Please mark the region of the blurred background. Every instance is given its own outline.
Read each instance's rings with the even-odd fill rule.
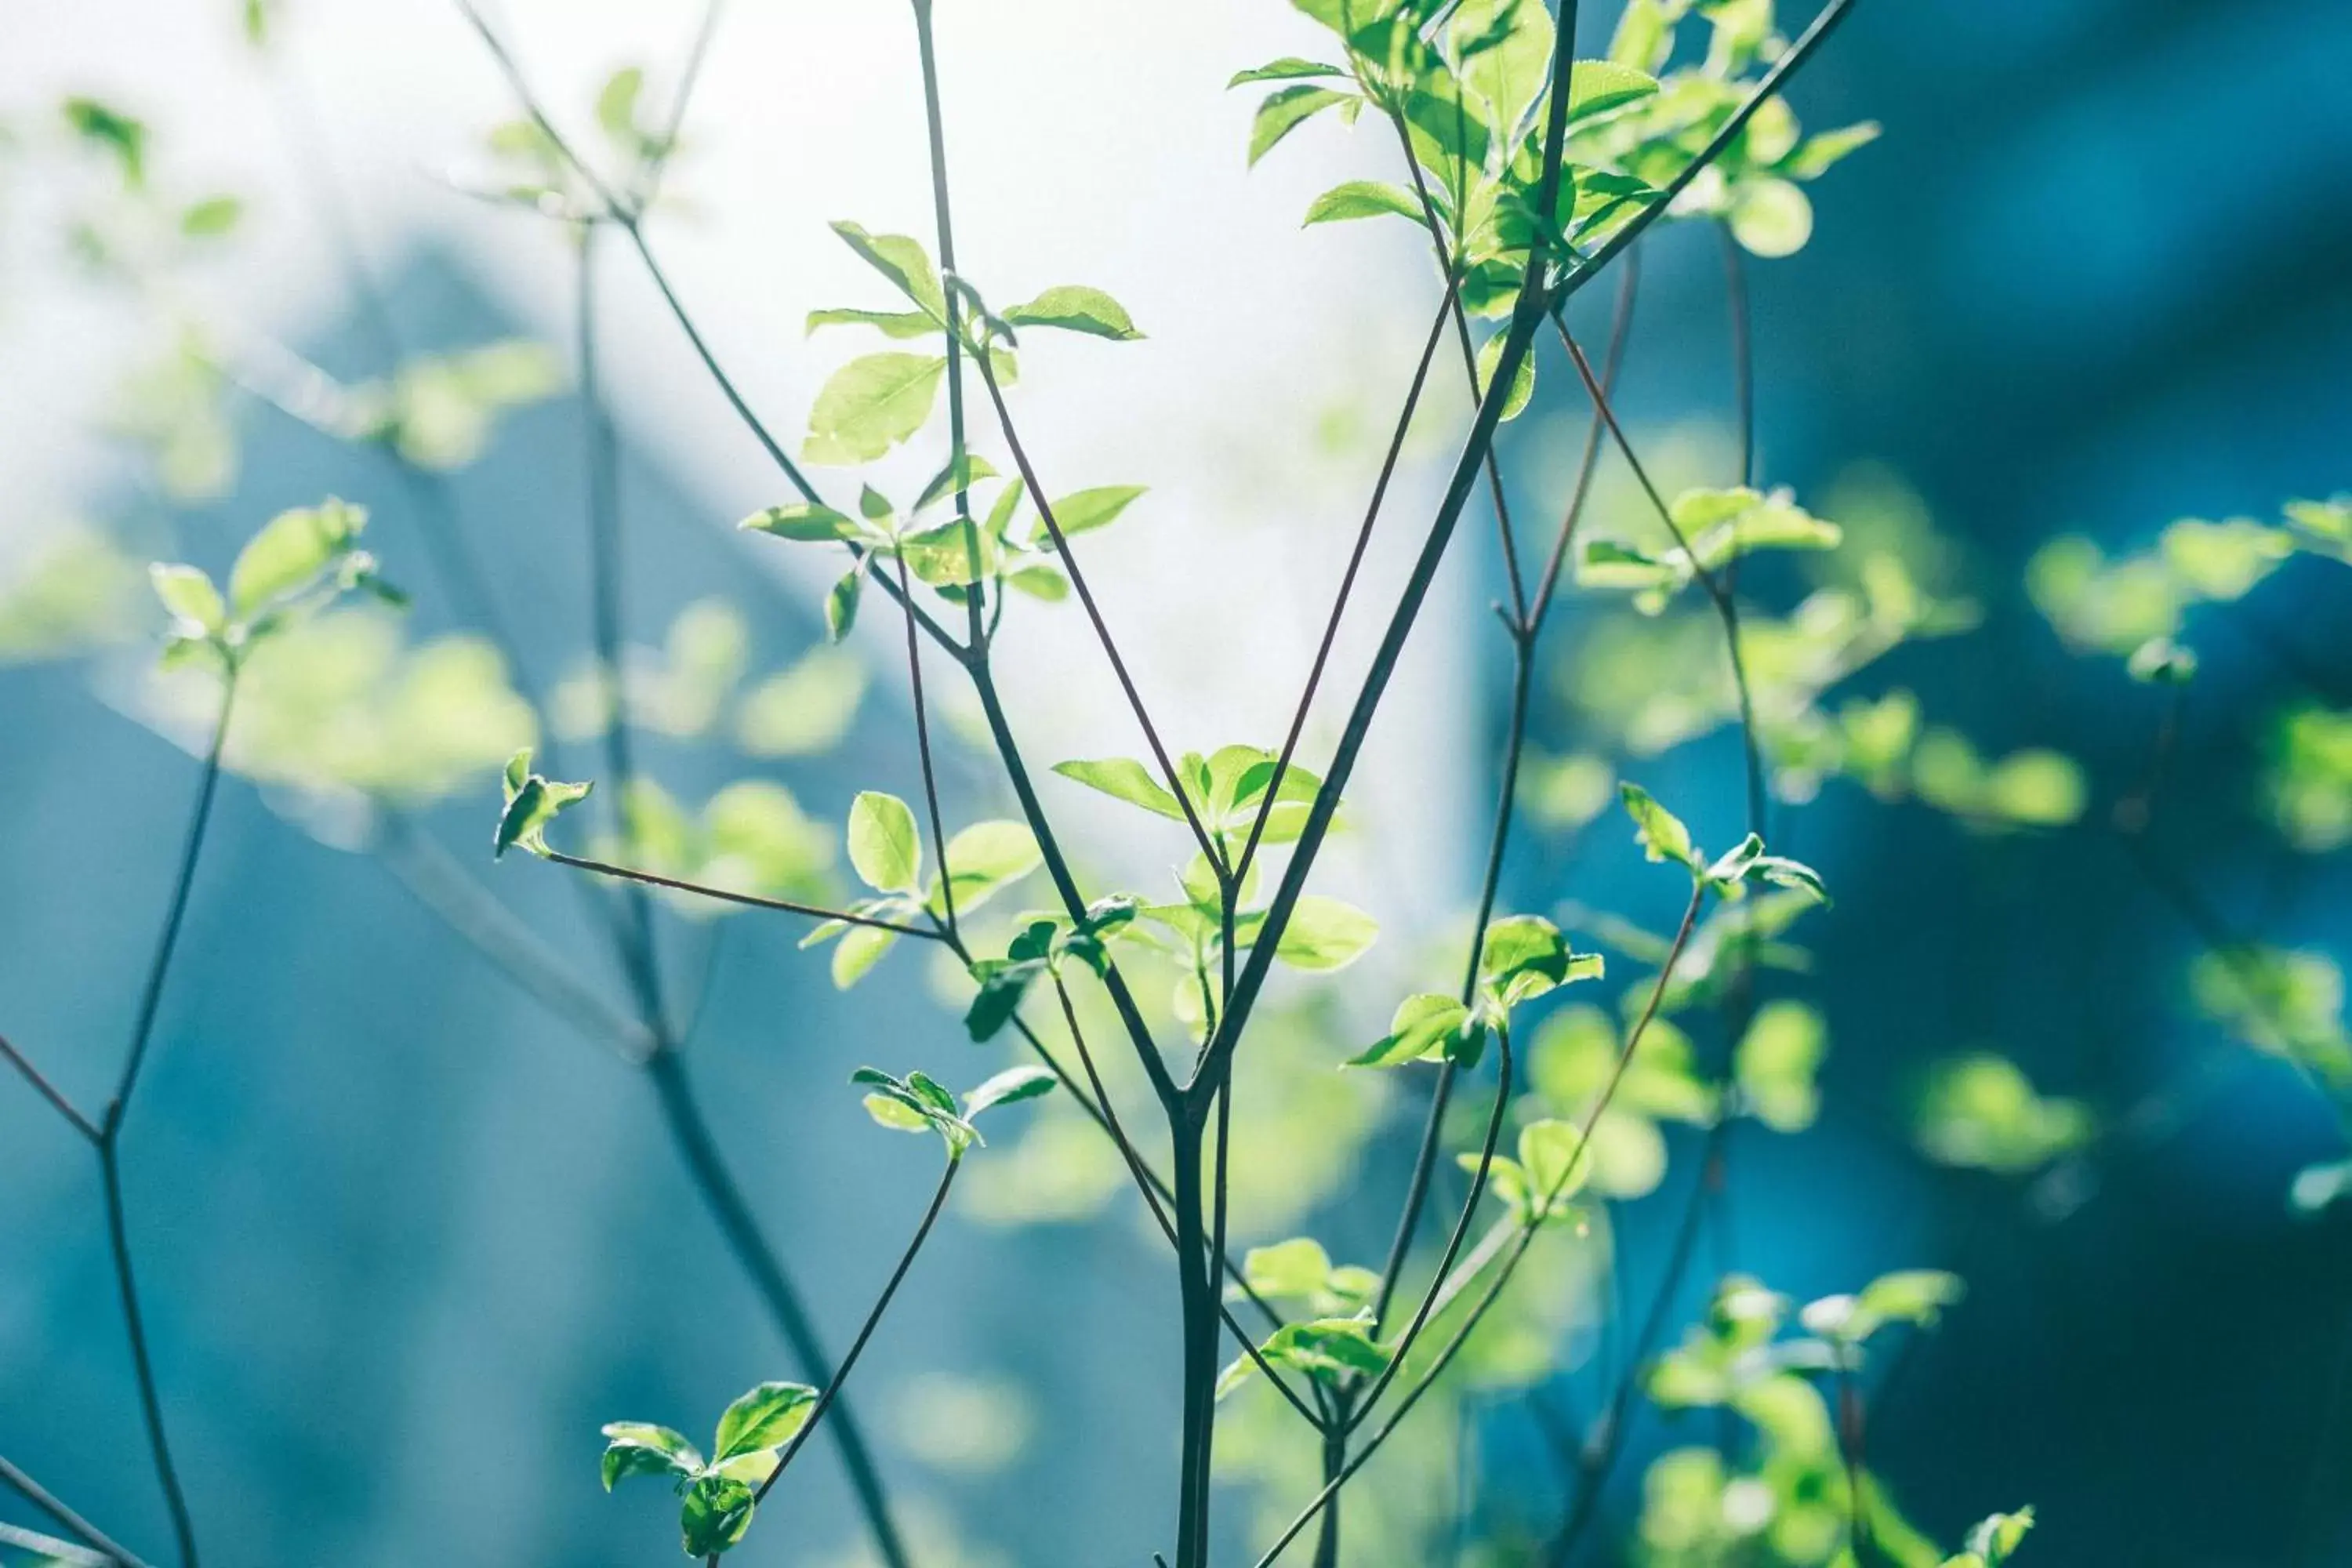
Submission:
[[[515,105],[452,6],[20,4],[0,58],[0,1029],[81,1105],[102,1104],[131,1026],[195,781],[203,689],[153,675],[144,561],[222,566],[278,510],[331,494],[363,504],[403,617],[351,611],[289,659],[226,786],[126,1142],[125,1179],[163,1394],[208,1557],[223,1564],[667,1560],[674,1523],[657,1498],[603,1499],[596,1427],[626,1415],[699,1435],[736,1392],[799,1374],[697,1194],[649,1076],[467,940],[488,924],[583,978],[599,1007],[628,996],[597,916],[562,869],[487,853],[498,763],[533,737],[591,773],[589,750],[616,702],[665,794],[635,817],[688,867],[734,853],[774,890],[846,886],[837,824],[862,788],[917,794],[902,647],[886,603],[826,646],[826,573],[732,524],[787,496],[617,234],[594,247],[601,384],[619,432],[627,643],[618,676],[589,657],[587,507],[573,303],[583,274],[562,227],[457,188],[488,168]],[[1724,1142],[1729,1195],[1670,1293],[1668,1342],[1736,1268],[1799,1301],[1901,1268],[1949,1268],[1969,1298],[1872,1368],[1870,1467],[1948,1546],[1992,1509],[2033,1503],[2033,1561],[2153,1565],[2352,1563],[2352,1205],[2290,1201],[2345,1153],[2342,1111],[2299,1073],[2297,1048],[2250,1049],[2198,960],[2215,931],[2280,952],[2340,953],[2352,908],[2352,580],[2308,554],[2116,626],[2053,540],[2094,541],[2107,561],[2147,555],[2175,519],[2275,518],[2352,484],[2352,10],[2319,0],[1916,0],[1860,7],[1790,97],[1809,129],[1875,120],[1885,134],[1814,186],[1811,243],[1788,259],[1750,258],[1760,475],[1954,612],[1801,689],[1844,749],[1824,763],[1793,723],[1773,756],[1772,847],[1814,864],[1838,894],[1801,929],[1810,965],[1764,979],[1818,1015],[1828,1053],[1801,1132],[1742,1121]],[[1024,434],[1067,487],[1150,487],[1118,528],[1088,542],[1091,580],[1177,746],[1276,744],[1286,720],[1431,305],[1426,247],[1402,224],[1300,228],[1298,215],[1336,180],[1390,174],[1392,150],[1320,121],[1245,169],[1252,96],[1224,89],[1317,31],[1278,0],[1210,0],[1153,13],[1053,0],[939,12],[960,247],[992,300],[1082,280],[1109,289],[1150,336],[1024,353]],[[1166,1546],[1176,1343],[1164,1247],[1113,1154],[1066,1105],[990,1149],[889,1322],[853,1399],[924,1563],[1142,1563]],[[1251,1243],[1310,1231],[1350,1261],[1385,1247],[1424,1083],[1331,1070],[1381,1031],[1393,998],[1456,964],[1486,831],[1510,677],[1487,606],[1504,573],[1483,512],[1467,518],[1349,797],[1354,830],[1318,886],[1380,920],[1381,944],[1333,1000],[1285,992],[1241,1104],[1238,1235]],[[745,397],[795,439],[824,373],[849,351],[802,327],[812,309],[874,303],[877,282],[823,226],[929,232],[921,106],[904,8],[741,4],[727,11],[648,229],[654,252]],[[1011,1058],[966,1042],[953,979],[919,952],[838,994],[796,922],[663,909],[663,967],[695,1095],[821,1333],[843,1342],[929,1189],[841,1086],[859,1063],[975,1081]],[[1425,1427],[1379,1462],[1346,1562],[1533,1561],[1573,1502],[1572,1430],[1607,1405],[1688,1212],[1705,1131],[1662,1114],[1586,1245],[1550,1247],[1506,1342],[1433,1402]],[[1670,928],[1681,900],[1611,809],[1615,777],[1637,779],[1727,845],[1742,828],[1741,752],[1710,677],[1704,615],[1635,616],[1601,593],[1564,602],[1538,689],[1526,829],[1515,838],[1503,905],[1580,921],[1637,977],[1640,946],[1611,921]],[[157,1560],[171,1539],[146,1464],[89,1153],[13,1078],[0,1084],[0,1451]],[[1649,240],[1619,408],[1667,488],[1731,483],[1739,459],[1722,249],[1707,226]],[[592,136],[600,90],[640,67],[666,107],[700,16],[687,4],[509,0],[488,13],[562,123]],[[1034,763],[1140,751],[1075,606],[1019,605],[1004,642],[1006,695]],[[1715,1436],[1637,1402],[1584,1561],[1716,1562],[1661,1544],[1647,1463]],[[1523,515],[1556,518],[1589,415],[1557,353],[1500,447]],[[746,1562],[863,1561],[856,1518],[828,1449],[741,1551]],[[1422,423],[1360,602],[1384,604],[1443,480],[1468,406],[1453,383]],[[1119,808],[1054,781],[1093,886],[1164,886],[1181,838],[1140,834]],[[1228,1423],[1234,1552],[1312,1489],[1242,1407]],[[955,670],[934,669],[952,820],[1011,814]],[[1842,556],[1762,563],[1739,583],[1764,619],[1874,588]],[[1896,780],[1855,741],[1857,703],[1908,709],[1956,739],[1911,748]],[[76,96],[137,117],[142,184],[184,232],[125,198],[121,145],[60,111]],[[2340,973],[2300,970],[2295,1048],[2343,1039]],[[2184,696],[2126,675],[2123,653],[2174,635],[2199,661]],[[1622,536],[1643,527],[1639,490],[1605,465],[1589,520]],[[1953,1132],[1955,1084],[2002,1100],[1998,1152]],[[360,388],[398,410],[396,437],[330,430]],[[912,493],[943,437],[873,471]],[[1342,701],[1317,710],[1303,755],[1328,755]],[[1361,670],[1371,615],[1347,627],[1338,670]],[[1583,52],[1599,53],[1615,6],[1585,6]],[[1589,342],[1606,331],[1605,289],[1579,304]]]

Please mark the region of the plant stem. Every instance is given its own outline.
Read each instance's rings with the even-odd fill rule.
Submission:
[[[806,1421],[778,1456],[777,1464],[754,1494],[754,1501],[764,1500],[834,1405],[922,1247],[942,1209],[961,1167],[961,1153],[950,1153],[934,1194],[915,1233],[902,1253],[885,1287],[874,1303],[844,1359],[825,1386]]]
[[[1174,1156],[1176,1258],[1180,1289],[1182,1401],[1176,1568],[1205,1568],[1209,1552],[1209,1467],[1213,1433],[1214,1384],[1217,1377],[1217,1289],[1205,1266],[1207,1248],[1202,1177],[1203,1126],[1188,1110],[1171,1117]]]
[[[86,1140],[95,1143],[100,1137],[100,1129],[83,1113],[27,1058],[4,1036],[0,1036],[0,1058],[5,1058],[43,1099],[47,1100],[74,1130]]]
[[[925,941],[941,941],[941,932],[932,928],[699,884],[650,871],[621,866],[551,849],[542,858],[551,862],[637,884],[657,887],[743,906],[807,916],[824,921],[874,928]]]
[[[656,1053],[646,1065],[667,1130],[687,1162],[689,1173],[740,1266],[752,1281],[806,1377],[831,1386],[838,1378],[801,1297],[783,1270],[724,1158],[695,1098],[680,1055],[667,1049]],[[873,1458],[847,1403],[840,1403],[830,1424],[832,1438],[878,1553],[888,1568],[908,1568],[909,1562]]]
[[[121,1568],[148,1568],[142,1560],[118,1543],[50,1492],[8,1458],[0,1455],[0,1479],[73,1536]]]

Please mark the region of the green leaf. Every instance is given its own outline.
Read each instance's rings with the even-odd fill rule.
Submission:
[[[1585,1141],[1579,1126],[1559,1119],[1547,1119],[1529,1123],[1520,1131],[1517,1146],[1517,1163],[1525,1173],[1531,1206],[1538,1214],[1548,1213],[1557,1201],[1573,1194],[1591,1174],[1591,1163],[1580,1159]]]
[[[854,868],[867,885],[881,892],[914,892],[919,887],[921,866],[921,846],[914,815],[903,800],[883,792],[866,791],[856,795],[848,816],[847,848]]]
[[[216,637],[226,628],[226,610],[220,594],[206,574],[193,565],[156,563],[150,567],[151,581],[158,598],[182,626],[182,636]]]
[[[625,146],[633,146],[637,142],[636,110],[644,85],[644,74],[642,68],[633,66],[616,69],[601,89],[593,107],[597,122],[607,136]]]
[[[1248,163],[1252,166],[1284,138],[1314,115],[1329,107],[1350,99],[1353,95],[1313,85],[1297,85],[1276,89],[1261,103],[1254,118],[1249,144]]]
[[[1406,997],[1393,1015],[1389,1034],[1345,1066],[1382,1068],[1448,1055],[1472,1054],[1471,1047],[1483,1047],[1485,1026],[1475,1021],[1470,1009],[1456,998],[1441,994],[1423,993]]]
[[[69,128],[79,137],[110,153],[118,162],[125,189],[137,190],[144,185],[148,128],[142,121],[94,99],[78,96],[66,99],[61,110]]]
[[[853,360],[833,374],[821,390],[812,412],[803,454],[808,462],[849,467],[877,459],[919,430],[930,415],[947,363],[944,357],[887,351]]]
[[[181,231],[185,236],[197,238],[219,237],[234,229],[242,216],[244,206],[240,199],[231,195],[219,195],[194,202],[182,211],[180,221]]]
[[[963,1019],[968,1032],[974,1042],[985,1042],[1002,1030],[1015,1016],[1028,984],[1045,970],[1045,963],[1041,959],[979,961],[971,969],[980,984]]]
[[[1349,73],[1341,68],[1295,57],[1284,57],[1260,67],[1237,72],[1227,83],[1228,89],[1259,82],[1318,78],[1348,79]]]
[[[1352,963],[1372,945],[1380,930],[1373,917],[1336,899],[1311,894],[1299,897],[1276,945],[1276,959],[1292,967],[1315,972],[1336,971]]]
[[[846,990],[857,983],[898,942],[898,932],[869,926],[855,926],[843,931],[831,961],[830,976],[837,989]]]
[[[1781,163],[1779,172],[1790,178],[1806,182],[1819,177],[1847,155],[1877,140],[1883,132],[1876,121],[1867,121],[1815,135]]]
[[[924,311],[891,311],[848,308],[835,308],[812,310],[805,319],[804,332],[810,335],[824,326],[857,325],[875,327],[892,339],[910,340],[945,331],[944,324]]]
[[[953,1096],[920,1071],[910,1072],[904,1080],[866,1066],[852,1074],[852,1084],[872,1087],[876,1092],[866,1097],[865,1107],[877,1122],[894,1131],[920,1131],[927,1127],[940,1133],[953,1158],[958,1158],[971,1146],[984,1141],[959,1110]]]
[[[919,513],[958,491],[968,490],[979,480],[997,477],[997,471],[988,460],[977,454],[967,451],[945,464],[926,486],[914,504],[913,511]]]
[[[700,1559],[722,1553],[740,1542],[750,1526],[755,1507],[752,1488],[737,1479],[705,1475],[688,1488],[680,1510],[682,1549],[688,1557]]]
[[[614,1422],[601,1428],[609,1442],[602,1461],[602,1478],[604,1489],[609,1493],[619,1479],[636,1475],[668,1475],[688,1479],[703,1468],[703,1458],[682,1435],[666,1426],[635,1422]]]
[[[505,772],[506,804],[494,837],[494,859],[518,845],[536,856],[548,854],[543,831],[564,809],[591,794],[593,783],[568,783],[551,781],[530,771],[531,750],[526,748],[512,756]]]
[[[1530,353],[1523,356],[1505,399],[1501,417],[1505,422],[1516,418],[1528,405],[1534,391],[1534,355]],[[1496,331],[1479,349],[1476,363],[1480,397],[1487,395],[1508,334]]]
[[[1353,220],[1385,215],[1400,216],[1420,226],[1425,218],[1417,198],[1399,186],[1381,182],[1358,180],[1343,183],[1317,197],[1307,211],[1304,226]]]
[[[1566,984],[1603,977],[1605,963],[1599,954],[1574,954],[1567,939],[1552,922],[1539,916],[1519,915],[1490,922],[1480,952],[1480,975],[1486,990],[1505,1011]]]
[[[1055,1089],[1059,1082],[1051,1070],[1040,1066],[1020,1066],[998,1073],[973,1089],[965,1096],[963,1114],[967,1121],[993,1107],[1043,1097]]]
[[[1685,824],[1641,787],[1630,783],[1620,783],[1621,798],[1637,830],[1637,838],[1651,862],[1673,861],[1685,867],[1696,876],[1703,876],[1706,870]]]
[[[1052,771],[1060,775],[1161,816],[1180,821],[1184,820],[1184,810],[1177,799],[1158,783],[1141,763],[1125,758],[1096,760],[1074,760],[1055,764]]]
[[[1811,1124],[1819,1110],[1817,1071],[1826,1049],[1826,1030],[1819,1013],[1802,1002],[1779,998],[1759,1008],[1735,1050],[1734,1076],[1748,1110],[1767,1125],[1782,1133],[1799,1132]]]
[[[923,246],[912,237],[894,235],[874,236],[855,222],[834,222],[830,226],[848,246],[883,275],[920,309],[944,326],[946,316],[945,297],[937,273]]]
[[[1577,60],[1572,65],[1569,121],[1573,123],[1604,114],[1659,93],[1661,85],[1656,77],[1614,58],[1606,60]]]
[[[1958,1277],[1943,1270],[1918,1269],[1892,1272],[1871,1281],[1858,1297],[1862,1309],[1886,1321],[1904,1321],[1925,1327],[1934,1325],[1944,1309],[1959,1301],[1965,1295],[1965,1286]]]
[[[1966,1539],[1967,1551],[1980,1560],[1983,1568],[2000,1568],[2021,1546],[2023,1539],[2035,1523],[2034,1509],[2027,1506],[2011,1513],[1991,1515],[1970,1529]]]
[[[1024,823],[1002,819],[970,825],[949,840],[946,849],[953,901],[960,915],[980,907],[1002,889],[1031,873],[1042,863],[1042,853],[1033,832]],[[945,907],[935,888],[930,902],[943,915]]]
[[[1259,1348],[1269,1365],[1302,1371],[1318,1383],[1331,1384],[1347,1375],[1377,1376],[1386,1369],[1392,1352],[1372,1342],[1370,1323],[1368,1317],[1328,1318],[1289,1324],[1276,1331]],[[1255,1363],[1245,1354],[1230,1364],[1217,1380],[1216,1397],[1222,1399],[1255,1372]]]
[[[1325,1289],[1333,1269],[1327,1249],[1312,1238],[1301,1237],[1248,1250],[1244,1258],[1243,1277],[1251,1290],[1264,1298],[1305,1298]]]
[[[1063,285],[1048,289],[1034,300],[1004,310],[1003,320],[1015,326],[1040,326],[1076,331],[1117,341],[1130,341],[1142,338],[1127,311],[1116,300],[1102,290],[1081,285]]]
[[[742,520],[738,525],[740,530],[767,532],[789,540],[821,542],[845,542],[859,538],[864,531],[856,521],[819,502],[794,502],[771,507]]]
[[[763,1382],[730,1403],[718,1422],[713,1459],[716,1464],[757,1450],[778,1448],[790,1440],[808,1420],[818,1396],[815,1389],[794,1382]]]
[[[312,584],[330,565],[346,552],[365,525],[366,511],[332,498],[315,508],[292,509],[277,515],[247,543],[235,562],[228,582],[228,601],[239,618],[248,618],[271,603]]]
[[[824,616],[828,639],[838,644],[848,635],[856,621],[866,569],[865,561],[861,560],[829,589],[824,605]]]
[[[1050,503],[1054,522],[1066,538],[1106,527],[1118,519],[1129,504],[1145,493],[1145,486],[1111,486],[1085,489],[1060,498]],[[1040,537],[1044,533],[1040,519]]]

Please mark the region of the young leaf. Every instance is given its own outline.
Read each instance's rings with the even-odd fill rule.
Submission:
[[[181,636],[216,637],[226,628],[226,609],[220,594],[206,574],[193,565],[157,563],[150,566],[151,581],[158,598],[180,625]]]
[[[1042,959],[1011,960],[982,960],[972,967],[980,984],[964,1019],[968,1033],[975,1042],[983,1042],[994,1037],[1014,1016],[1029,984],[1045,968]]]
[[[1470,1009],[1454,997],[1439,994],[1423,993],[1407,997],[1393,1015],[1390,1033],[1345,1066],[1384,1068],[1448,1054],[1459,1057],[1471,1043],[1483,1047],[1485,1028],[1473,1020]]]
[[[1379,923],[1370,915],[1336,899],[1312,894],[1300,896],[1276,945],[1276,959],[1292,967],[1315,972],[1335,971],[1351,963],[1372,945],[1379,933]]]
[[[1383,215],[1400,216],[1417,225],[1423,223],[1423,212],[1417,199],[1410,193],[1393,184],[1371,181],[1349,181],[1324,193],[1311,203],[1304,220],[1304,226],[1359,219]]]
[[[1177,798],[1161,786],[1141,763],[1128,758],[1074,760],[1055,764],[1052,772],[1164,817],[1183,821],[1184,812]]]
[[[756,1450],[778,1448],[790,1440],[806,1422],[817,1399],[816,1389],[791,1382],[763,1382],[737,1398],[724,1410],[717,1425],[713,1459],[714,1465]]]
[[[1769,1003],[1758,1011],[1734,1052],[1734,1076],[1748,1110],[1774,1131],[1791,1134],[1811,1126],[1819,1110],[1816,1073],[1826,1048],[1826,1032],[1819,1014],[1801,1002],[1782,998]]]
[[[947,363],[943,357],[888,351],[858,358],[839,368],[824,384],[812,410],[804,456],[812,463],[845,467],[873,461],[919,430],[930,415]]]
[[[862,560],[840,578],[828,592],[824,605],[824,616],[829,642],[840,643],[854,626],[860,601],[866,567]]]
[[[937,272],[921,244],[909,237],[889,235],[875,236],[853,222],[835,222],[830,226],[840,238],[943,327],[946,317],[945,299]]]
[[[1313,85],[1297,85],[1276,89],[1263,101],[1254,117],[1249,144],[1248,163],[1252,166],[1292,131],[1322,110],[1349,100],[1353,95]]]
[[[847,845],[849,858],[859,877],[876,890],[887,893],[914,892],[918,889],[921,866],[921,844],[914,816],[905,802],[887,793],[867,791],[856,795],[848,818]]]
[[[1324,78],[1346,80],[1349,73],[1340,68],[1295,57],[1284,57],[1261,67],[1240,71],[1228,80],[1228,89],[1258,82]]]
[[[1523,915],[1495,921],[1488,926],[1480,953],[1480,975],[1487,992],[1505,1011],[1566,984],[1603,976],[1603,960],[1597,954],[1577,955],[1557,926],[1542,917]]]
[[[970,1091],[965,1097],[963,1116],[969,1121],[992,1107],[1042,1097],[1053,1091],[1059,1081],[1050,1070],[1039,1066],[1021,1066],[998,1073]]]
[[[862,325],[875,327],[892,339],[908,340],[945,331],[944,323],[924,311],[890,311],[847,308],[831,308],[812,310],[805,319],[804,332],[811,335],[821,327],[835,325]]]
[[[723,1553],[740,1541],[750,1525],[755,1507],[751,1487],[731,1478],[707,1475],[695,1481],[688,1490],[681,1508],[681,1547],[688,1557],[701,1559]]]
[[[1054,521],[1065,538],[1107,526],[1115,521],[1128,506],[1145,492],[1145,486],[1114,486],[1087,489],[1055,500],[1050,504]],[[1039,525],[1039,536],[1044,538],[1042,517]]]
[[[830,976],[836,988],[845,990],[856,984],[898,941],[898,933],[878,928],[862,926],[846,929],[835,948],[830,965]]]
[[[1326,1249],[1313,1238],[1302,1237],[1248,1250],[1244,1258],[1244,1278],[1250,1289],[1264,1298],[1304,1298],[1325,1289],[1332,1272],[1332,1262]]]
[[[1035,869],[1042,862],[1042,854],[1033,832],[1025,824],[1009,820],[993,820],[968,826],[949,840],[946,849],[954,904],[960,914],[977,908],[1005,888]],[[944,915],[944,903],[935,888],[929,902]]]
[[[593,782],[572,783],[551,781],[529,770],[532,753],[527,747],[509,759],[504,776],[506,803],[494,837],[494,859],[518,845],[536,856],[548,853],[543,832],[561,812],[590,794]]]
[[[228,584],[229,604],[240,618],[249,618],[274,600],[308,586],[349,547],[366,523],[365,511],[332,498],[315,508],[291,509],[272,519],[242,549],[232,569]]]
[[[1619,791],[1625,808],[1637,827],[1637,837],[1651,862],[1673,861],[1684,866],[1697,877],[1706,872],[1685,825],[1639,785],[1622,782]]]
[[[614,1422],[601,1428],[609,1442],[602,1461],[602,1479],[604,1489],[609,1493],[619,1479],[641,1474],[691,1478],[703,1468],[703,1458],[682,1435],[666,1426],[635,1422]]]
[[[1004,310],[1003,320],[1015,326],[1042,326],[1086,333],[1116,341],[1130,341],[1142,338],[1126,310],[1108,293],[1087,286],[1065,285],[1050,288],[1031,301]]]
[[[831,508],[814,502],[794,502],[768,508],[740,521],[739,529],[770,533],[788,540],[824,542],[849,541],[857,538],[863,531],[856,521]]]

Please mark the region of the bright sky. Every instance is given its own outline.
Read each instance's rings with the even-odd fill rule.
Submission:
[[[1124,346],[1073,337],[1031,347],[1014,407],[1050,489],[1139,481],[1153,492],[1081,554],[1172,746],[1278,742],[1370,479],[1433,301],[1410,232],[1401,224],[1299,228],[1307,199],[1339,177],[1393,174],[1381,139],[1315,125],[1251,174],[1244,158],[1253,93],[1223,90],[1234,69],[1315,47],[1318,30],[1279,0],[1194,0],[1142,13],[1095,0],[939,0],[940,40],[963,268],[999,301],[1072,280],[1108,289],[1150,337]],[[424,237],[457,248],[520,319],[562,342],[569,298],[563,253],[551,231],[452,195],[434,175],[469,159],[481,130],[513,112],[503,83],[450,0],[297,0],[267,61],[243,45],[232,0],[87,0],[17,8],[0,62],[0,114],[29,138],[52,134],[58,97],[78,90],[116,100],[153,125],[163,178],[246,193],[254,215],[232,263],[199,282],[208,310],[290,340],[339,315],[336,263],[289,137],[314,137],[345,186],[379,267]],[[699,89],[672,188],[692,206],[662,221],[655,243],[688,305],[769,424],[792,437],[825,370],[871,345],[849,331],[803,341],[800,322],[813,306],[887,303],[879,281],[823,227],[834,217],[929,238],[929,187],[912,27],[904,4],[734,0]],[[89,426],[127,352],[152,342],[152,325],[60,278],[37,187],[1,207],[0,373],[0,563],[89,492],[114,459]],[[1392,895],[1401,884],[1461,894],[1463,825],[1482,816],[1455,763],[1481,740],[1462,634],[1477,624],[1472,584],[1457,561],[1408,662],[1354,798],[1365,821],[1400,806],[1376,880]],[[784,492],[697,369],[650,289],[615,251],[608,354],[623,423],[733,519]],[[507,0],[491,12],[560,122],[583,127],[596,87],[617,65],[644,64],[661,104],[699,14],[688,0]],[[1041,757],[1141,751],[1074,605],[1007,642],[1012,697]],[[1425,518],[1462,403],[1448,401],[1390,505],[1390,530],[1310,734],[1309,760],[1326,751]],[[883,470],[886,489],[911,489],[940,460],[943,434]],[[1317,433],[1352,418],[1363,445],[1335,458]],[[295,92],[315,102],[320,135],[287,111]],[[983,417],[974,444],[1003,456]]]

